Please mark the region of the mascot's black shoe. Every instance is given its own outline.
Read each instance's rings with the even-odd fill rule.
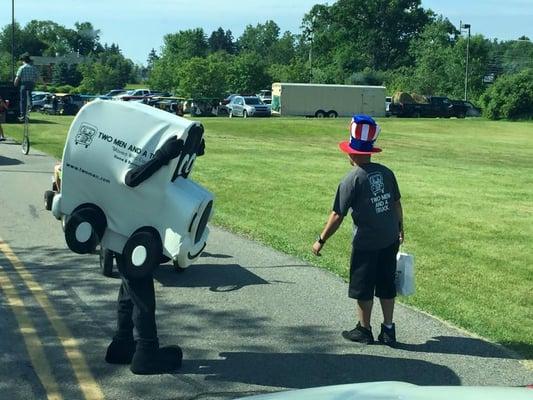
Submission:
[[[178,346],[168,347],[152,349],[138,348],[135,352],[129,369],[135,374],[144,375],[159,374],[175,372],[177,370],[181,367],[182,359],[182,350]]]
[[[112,364],[130,364],[132,360],[135,350],[136,343],[133,338],[129,339],[122,339],[114,338],[108,347],[105,358],[105,362]]]

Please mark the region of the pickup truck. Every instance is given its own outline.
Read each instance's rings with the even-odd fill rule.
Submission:
[[[390,103],[389,110],[391,115],[401,117],[441,117],[448,118],[450,117],[465,118],[467,110],[466,105],[454,102],[447,97],[427,96],[428,103]]]

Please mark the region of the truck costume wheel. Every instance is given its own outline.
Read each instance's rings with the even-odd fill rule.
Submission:
[[[159,237],[148,231],[140,231],[135,233],[128,239],[121,255],[117,255],[117,262],[119,270],[123,275],[131,279],[136,279],[143,278],[151,274],[155,268],[159,265],[161,259],[162,247]]]
[[[105,229],[105,217],[103,217],[99,211],[90,207],[84,207],[76,211],[75,210],[65,223],[65,238],[69,249],[78,254],[86,254],[94,252]]]
[[[99,256],[100,263],[100,267],[102,274],[103,275],[107,277],[112,277],[114,253],[110,250],[103,247],[100,247],[100,258]]]

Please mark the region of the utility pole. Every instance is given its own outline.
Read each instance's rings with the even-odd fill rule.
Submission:
[[[12,39],[11,37],[12,45],[12,72],[11,81],[14,82],[15,76],[15,29],[14,8],[14,0],[12,0],[12,33],[11,31]]]
[[[465,79],[464,94],[464,100],[467,101],[468,97],[467,93],[468,87],[468,83],[469,61],[469,41],[470,43],[471,25],[469,24],[462,24],[462,21],[460,24],[460,29],[463,30],[468,30],[467,42],[466,53]]]

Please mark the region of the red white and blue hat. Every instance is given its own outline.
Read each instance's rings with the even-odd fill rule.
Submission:
[[[382,151],[380,148],[374,147],[374,143],[378,137],[381,130],[380,126],[376,124],[373,118],[367,115],[360,114],[358,115],[354,115],[350,124],[349,131],[350,129],[350,141],[344,141],[339,143],[339,148],[344,152],[348,154],[374,154]]]

